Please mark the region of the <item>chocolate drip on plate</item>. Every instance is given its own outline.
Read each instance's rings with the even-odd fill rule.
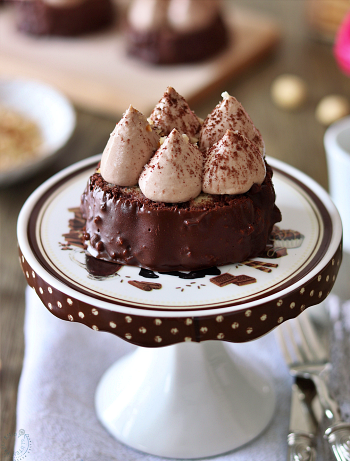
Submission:
[[[177,276],[182,279],[192,279],[203,278],[207,275],[220,275],[221,273],[220,269],[216,267],[211,267],[209,268],[192,271],[188,273],[177,271],[162,272],[162,274],[164,274],[172,276]]]
[[[90,275],[100,277],[104,277],[112,275],[116,273],[122,266],[117,264],[98,259],[94,258],[94,257],[87,253],[85,255],[86,268]]]

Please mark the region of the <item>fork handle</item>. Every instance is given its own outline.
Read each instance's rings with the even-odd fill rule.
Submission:
[[[325,432],[325,437],[328,441],[337,461],[350,461],[350,423],[342,422],[338,422],[328,428]]]
[[[314,442],[314,436],[305,432],[292,432],[288,434],[288,452],[287,461],[316,461],[316,451],[313,446]]]

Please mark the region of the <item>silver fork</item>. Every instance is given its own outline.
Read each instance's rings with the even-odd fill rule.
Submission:
[[[315,328],[311,322],[306,311],[296,318],[285,322],[276,329],[276,334],[286,361],[289,367],[291,375],[295,377],[300,377],[311,379],[315,385],[319,399],[328,422],[328,427],[324,435],[329,443],[337,461],[350,461],[350,423],[343,422],[338,405],[334,399],[330,395],[327,384],[327,376],[330,370],[331,366],[328,353],[319,339]]]

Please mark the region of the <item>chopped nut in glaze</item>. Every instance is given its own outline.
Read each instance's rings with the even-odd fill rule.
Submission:
[[[245,193],[251,188],[254,183],[261,184],[264,180],[266,173],[266,169],[264,160],[256,144],[237,131],[227,130],[225,135],[215,144],[209,149],[204,167],[202,191],[211,194],[230,194],[232,195]]]
[[[158,147],[159,137],[150,127],[144,115],[140,112],[130,106],[114,129],[105,148],[102,156],[100,169],[102,177],[109,183],[121,186],[133,186],[137,184],[139,176],[143,167],[148,161]]]
[[[204,151],[212,146],[223,137],[227,130],[237,130],[257,145],[262,155],[265,155],[265,149],[264,142],[260,133],[255,127],[251,119],[241,104],[237,101],[238,100],[226,92],[222,93],[223,98],[222,102],[218,104],[205,120],[200,131],[199,143],[200,149]]]
[[[156,127],[160,128],[162,135],[167,135],[175,128],[181,133],[187,134],[189,138],[196,138],[201,126],[201,123],[199,119],[191,109],[185,99],[175,91],[172,87],[168,87],[163,96],[153,110],[150,117]]]
[[[151,200],[161,202],[172,203],[185,202],[198,196],[201,191],[201,185],[203,157],[198,148],[194,146],[182,135],[174,128],[170,134],[145,167],[139,179],[139,186],[145,196]]]

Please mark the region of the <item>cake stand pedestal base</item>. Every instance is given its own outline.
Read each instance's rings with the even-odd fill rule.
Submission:
[[[163,457],[178,458],[199,458],[217,455],[237,448],[252,440],[264,430],[271,420],[275,405],[275,395],[267,371],[260,368],[242,355],[243,345],[234,345],[231,351],[220,341],[208,341],[201,343],[182,343],[167,347],[151,349],[140,347],[135,351],[119,360],[104,374],[97,388],[95,401],[98,418],[111,434],[125,444],[140,451]]]

